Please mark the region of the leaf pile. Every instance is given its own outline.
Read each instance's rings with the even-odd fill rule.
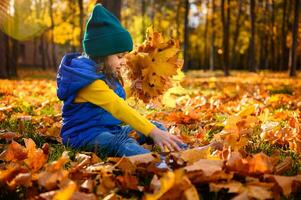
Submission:
[[[145,41],[133,51],[126,56],[128,68],[128,77],[131,81],[140,80],[142,81],[142,90],[137,90],[133,91],[133,95],[136,96],[145,102],[149,102],[149,100],[161,95],[168,89],[173,85],[171,80],[172,76],[177,74],[177,70],[182,67],[183,61],[178,58],[178,54],[180,50],[179,42],[172,39],[166,40],[163,37],[160,33],[155,31],[151,28],[148,28]]]
[[[238,73],[228,77],[209,77],[200,72],[190,72],[181,84],[185,91],[173,90],[168,97],[177,104],[172,108],[159,103],[148,105],[147,107],[136,104],[137,109],[144,110],[148,118],[162,121],[172,133],[178,135],[189,145],[190,149],[179,152],[170,152],[154,153],[130,157],[101,159],[91,152],[74,151],[63,146],[58,135],[61,119],[60,112],[60,102],[55,99],[55,81],[0,81],[0,130],[1,152],[0,159],[0,198],[8,198],[23,191],[23,198],[30,199],[150,199],[299,199],[301,194],[300,154],[301,114],[301,80],[289,79],[281,74],[262,74]]]

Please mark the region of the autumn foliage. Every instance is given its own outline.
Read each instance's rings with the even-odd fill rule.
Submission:
[[[136,49],[127,55],[128,74],[128,78],[133,81],[138,80],[142,80],[142,90],[134,90],[133,94],[145,102],[149,102],[151,99],[163,94],[168,89],[172,86],[172,76],[177,74],[177,70],[181,68],[184,61],[178,58],[178,54],[180,50],[179,42],[172,39],[165,40],[161,34],[161,33],[154,31],[152,27],[147,29],[146,39],[143,44],[136,47]]]
[[[136,102],[136,108],[143,111],[148,118],[158,120],[165,124],[169,131],[178,136],[189,145],[189,149],[178,152],[160,152],[157,147],[144,146],[154,151],[150,154],[119,158],[101,158],[92,152],[76,151],[62,145],[59,135],[60,123],[60,103],[55,96],[55,82],[51,80],[0,80],[0,121],[1,127],[0,136],[1,146],[0,181],[1,199],[22,193],[23,197],[30,199],[118,199],[125,198],[154,200],[153,199],[263,199],[299,198],[301,186],[300,164],[301,104],[301,80],[287,78],[282,74],[264,73],[260,74],[238,73],[228,77],[215,77],[199,72],[190,72],[177,88],[169,92],[167,99],[176,103],[174,107],[156,102],[146,105]],[[161,168],[157,166],[163,160],[167,167]],[[136,137],[135,132],[131,136]]]

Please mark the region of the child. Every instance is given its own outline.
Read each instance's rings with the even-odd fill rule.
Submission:
[[[64,144],[76,148],[85,148],[92,151],[96,149],[100,152],[104,152],[109,156],[128,156],[147,153],[151,152],[138,144],[152,141],[162,148],[166,147],[171,150],[180,150],[179,145],[184,144],[177,137],[167,132],[165,128],[160,124],[156,122],[151,123],[128,105],[124,100],[126,97],[125,91],[122,86],[123,82],[118,72],[125,65],[124,53],[131,51],[133,46],[132,39],[127,30],[123,28],[117,18],[113,15],[100,4],[97,4],[94,8],[91,16],[87,23],[86,30],[83,41],[84,56],[77,54],[69,54],[65,55],[61,62],[57,76],[57,94],[60,100],[64,102],[62,110],[63,123],[61,133]],[[134,129],[141,136],[137,141],[127,135]],[[129,124],[122,126],[121,123],[123,122]],[[139,87],[139,81],[136,86]]]

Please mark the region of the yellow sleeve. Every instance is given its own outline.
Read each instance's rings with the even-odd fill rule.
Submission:
[[[76,103],[84,102],[88,102],[92,103],[101,107],[112,114],[116,118],[132,126],[135,130],[140,132],[144,134],[144,135],[148,135],[155,126],[147,119],[141,115],[135,110],[131,107],[111,89],[108,86],[104,81],[100,80],[96,80],[91,84],[84,88],[79,91],[74,101]]]
[[[130,86],[124,86],[124,89],[126,94],[126,98],[127,98],[131,97],[132,93]]]

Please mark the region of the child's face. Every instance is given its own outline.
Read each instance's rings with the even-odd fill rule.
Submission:
[[[126,62],[125,58],[124,57],[125,53],[118,53],[120,54],[109,55],[107,58],[107,64],[111,67],[113,71],[118,72],[121,70],[122,66],[125,66]]]

